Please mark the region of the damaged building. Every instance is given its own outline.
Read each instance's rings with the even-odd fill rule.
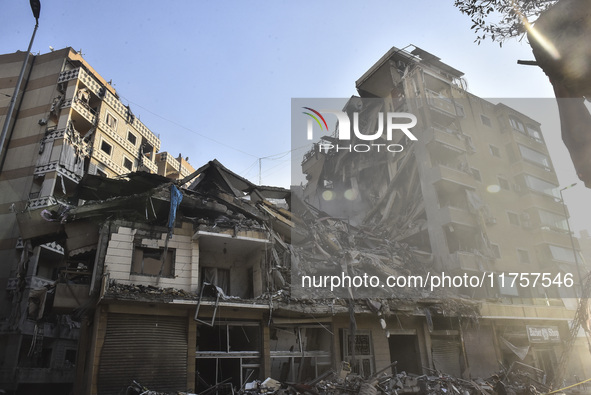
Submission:
[[[460,286],[455,288],[456,294],[480,301],[480,316],[477,332],[467,333],[456,327],[445,327],[449,331],[457,330],[456,336],[448,336],[444,353],[457,368],[454,373],[472,376],[522,363],[544,372],[546,383],[564,378],[568,382],[590,375],[588,343],[579,328],[580,316],[588,316],[587,308],[579,308],[576,297],[587,291],[579,286],[586,280],[578,275],[588,273],[576,242],[572,245],[558,181],[538,122],[503,104],[493,104],[466,91],[462,72],[444,63],[436,56],[412,45],[402,49],[392,48],[355,83],[359,95],[351,98],[342,111],[352,119],[356,115],[366,135],[380,129],[376,121],[385,113],[414,114],[418,121],[412,132],[419,138],[414,142],[404,133],[394,134],[392,141],[378,140],[382,145],[396,143],[405,148],[394,153],[384,150],[365,154],[349,149],[333,149],[339,142],[339,124],[333,135],[323,136],[303,159],[302,168],[307,180],[302,199],[332,216],[347,218],[351,224],[388,239],[430,254],[432,270],[460,275],[490,275],[495,282],[489,287]],[[511,286],[501,283],[500,274],[509,272],[523,277],[533,272],[544,273],[553,278],[572,278],[569,288],[555,281],[542,286]],[[368,143],[354,136],[346,143]],[[454,342],[460,351],[454,358],[451,346]]]
[[[81,204],[24,211],[18,214],[20,232],[30,245],[36,245],[50,238],[64,246],[64,264],[73,277],[38,291],[39,298],[29,298],[28,305],[36,314],[27,318],[40,325],[55,309],[68,307],[81,320],[79,345],[77,349],[75,393],[108,394],[122,390],[134,379],[152,390],[167,392],[191,389],[197,393],[213,388],[223,392],[245,389],[246,384],[269,377],[284,383],[308,383],[340,370],[367,378],[380,371],[391,371],[393,362],[398,361],[397,370],[419,375],[426,369],[441,369],[461,377],[466,367],[462,365],[463,346],[460,337],[474,336],[479,315],[477,306],[469,301],[424,294],[420,302],[400,294],[368,299],[318,299],[318,294],[299,299],[291,295],[291,261],[315,259],[304,246],[321,234],[348,239],[349,249],[368,259],[355,265],[359,270],[373,271],[381,258],[381,269],[404,270],[430,261],[425,255],[352,228],[338,236],[330,229],[346,227],[346,222],[327,221],[323,214],[300,202],[298,215],[293,212],[292,192],[283,188],[256,186],[213,160],[178,182],[145,173],[132,173],[122,180],[86,175],[76,191]],[[386,261],[383,249],[388,249],[393,260]]]
[[[481,290],[467,287],[457,292],[426,287],[377,288],[368,293],[354,285],[327,292],[327,287],[301,286],[302,275],[326,276],[336,273],[379,276],[426,275],[443,271],[482,273],[515,270],[511,263],[521,259],[529,271],[574,271],[560,205],[552,191],[558,184],[537,122],[504,106],[493,105],[464,91],[460,73],[425,51],[392,49],[356,83],[361,97],[350,99],[345,112],[361,112],[362,123],[384,109],[418,115],[419,140],[412,143],[402,134],[403,152],[363,156],[313,150],[306,155],[301,166],[309,179],[303,190],[255,185],[214,160],[194,171],[183,157],[157,154],[159,140],[152,140],[150,155],[138,149],[137,163],[122,177],[114,166],[101,174],[101,162],[91,169],[93,155],[103,156],[101,139],[95,140],[88,164],[72,184],[53,183],[62,196],[38,205],[28,204],[28,195],[2,205],[14,239],[2,243],[15,264],[12,272],[6,271],[9,308],[0,346],[5,356],[0,370],[4,389],[18,393],[110,394],[123,392],[133,381],[159,392],[189,391],[199,393],[265,392],[263,379],[268,387],[290,386],[295,392],[358,393],[364,384],[369,393],[461,393],[468,382],[470,393],[487,394],[475,380],[503,370],[506,379],[519,375],[523,389],[532,384],[544,391],[557,376],[556,368],[573,337],[568,323],[577,317],[576,303],[560,289],[530,289],[535,295],[506,287]],[[582,352],[571,354],[569,376],[588,377],[589,355]],[[8,154],[19,147],[38,150],[45,125],[38,127],[41,134],[9,145]],[[100,120],[93,136],[97,136],[109,108],[94,90],[89,99],[99,105]],[[29,173],[2,171],[1,186],[16,190],[5,177]],[[41,59],[79,58],[69,50]],[[497,201],[483,191],[490,184],[498,185]],[[21,181],[34,184],[33,172]],[[378,98],[366,107],[365,97]],[[486,138],[475,132],[490,129]],[[483,162],[487,152],[493,164]],[[125,116],[116,123],[128,125]]]
[[[66,389],[74,381],[79,329],[79,322],[71,317],[72,308],[81,305],[74,300],[89,297],[77,291],[67,301],[59,298],[51,322],[41,326],[28,319],[42,313],[28,309],[28,300],[39,300],[42,306],[45,296],[38,290],[53,286],[58,278],[67,281],[80,281],[85,276],[65,268],[64,246],[50,239],[33,247],[22,239],[14,214],[28,210],[44,209],[59,203],[67,204],[85,174],[113,177],[137,171],[159,174],[175,179],[184,177],[194,170],[182,156],[176,158],[165,152],[159,154],[160,139],[136,117],[129,106],[123,104],[114,88],[89,65],[79,53],[69,47],[46,54],[26,56],[25,52],[0,55],[0,89],[9,97],[13,96],[20,69],[24,63],[24,76],[0,155],[0,288],[5,292],[0,299],[0,354],[0,388],[10,390],[19,386],[33,392],[35,387]],[[0,123],[5,124],[9,107],[9,99],[0,104]],[[80,251],[80,264],[88,267],[88,253]],[[34,351],[39,358],[30,359]]]

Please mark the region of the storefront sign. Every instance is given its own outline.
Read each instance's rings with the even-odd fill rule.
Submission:
[[[528,336],[530,343],[547,343],[560,342],[560,335],[557,326],[526,326],[527,330]]]

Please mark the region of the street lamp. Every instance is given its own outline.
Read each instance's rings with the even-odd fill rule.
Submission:
[[[578,254],[575,246],[573,234],[572,234],[569,221],[569,217],[567,211],[566,205],[564,201],[563,194],[562,192],[567,189],[571,188],[577,185],[577,182],[570,185],[559,190],[561,201],[563,208],[568,230],[569,235],[573,252],[578,275],[579,277],[579,281],[581,288],[582,292],[582,285],[583,277],[582,277],[578,258]]]
[[[38,20],[39,18],[41,5],[39,0],[30,0],[31,9],[36,20],[36,23],[34,29],[26,54],[14,92],[12,96],[10,104],[0,136],[0,172],[3,167],[4,161],[3,149],[4,151],[9,126],[17,99],[17,98],[29,58],[35,35],[39,25]]]

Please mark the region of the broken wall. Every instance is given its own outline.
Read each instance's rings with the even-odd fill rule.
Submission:
[[[120,226],[111,234],[104,262],[105,266],[104,273],[108,273],[110,279],[122,284],[132,284],[157,285],[164,288],[171,287],[188,291],[196,291],[198,284],[197,262],[193,262],[193,249],[197,247],[191,242],[192,228],[192,223],[183,223],[182,228],[175,228],[171,240],[166,242],[167,231],[163,228],[154,228],[147,230],[139,228],[135,229],[125,226]],[[158,257],[153,257],[149,254],[155,252],[161,254],[167,244],[168,250],[167,262],[171,260],[169,267],[170,271],[158,276],[159,266]],[[137,263],[137,255],[142,251],[144,255],[144,264]],[[136,263],[132,268],[134,258]]]

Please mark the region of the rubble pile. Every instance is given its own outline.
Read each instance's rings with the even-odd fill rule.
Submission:
[[[443,374],[433,375],[415,375],[404,372],[392,374],[383,373],[379,375],[373,375],[368,378],[364,378],[357,374],[351,373],[345,376],[337,374],[333,371],[329,371],[322,380],[315,379],[311,384],[280,383],[270,378],[262,382],[258,381],[248,383],[240,393],[251,395],[269,394],[284,395],[290,394],[335,395],[351,394],[368,395],[398,395],[409,394],[432,395],[491,395],[495,393],[492,384],[483,379],[469,380],[462,379]],[[523,385],[522,381],[512,381],[508,379],[506,386],[508,393],[519,395],[537,395],[539,392],[535,385]]]
[[[104,296],[115,296],[120,299],[148,299],[153,298],[162,301],[177,299],[195,300],[199,300],[199,294],[188,292],[181,289],[173,288],[163,288],[150,285],[134,284],[122,284],[114,281],[110,281],[109,286]]]

